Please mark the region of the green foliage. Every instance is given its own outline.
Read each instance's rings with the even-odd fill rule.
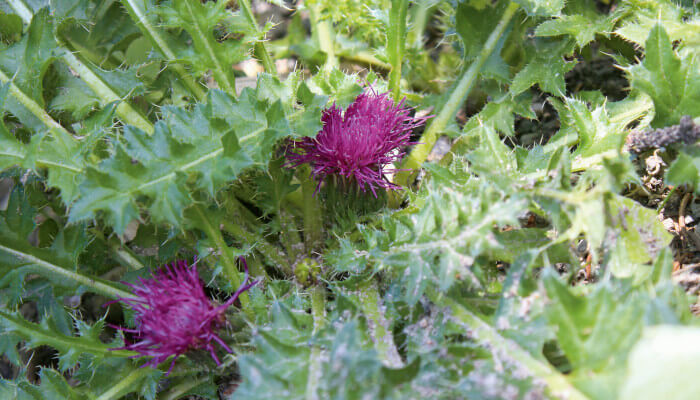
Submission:
[[[670,39],[662,25],[656,25],[650,32],[646,42],[646,48],[645,57],[642,63],[631,66],[628,70],[631,80],[632,88],[648,94],[654,101],[656,115],[652,123],[653,127],[662,127],[677,124],[682,115],[695,115],[700,107],[700,71],[697,54],[687,53],[680,55],[674,50]]]
[[[64,51],[58,46],[52,31],[52,22],[48,9],[43,9],[34,16],[26,34],[22,36],[21,40],[4,49],[0,49],[0,70],[4,75],[12,78],[12,83],[28,97],[42,107],[44,106],[43,89],[43,78],[49,66]],[[28,109],[26,104],[11,96],[5,100],[3,110],[9,111],[22,121],[26,126],[34,130],[41,130],[45,125]]]
[[[679,153],[677,157],[667,170],[666,175],[666,180],[673,185],[689,185],[697,191],[700,187],[700,151],[698,151],[697,147],[691,147]]]
[[[0,258],[2,262],[2,277],[0,285],[9,289],[7,300],[12,304],[18,303],[24,294],[24,282],[27,275],[36,274],[49,279],[57,286],[77,288],[82,284],[90,283],[95,291],[112,296],[120,296],[126,293],[115,284],[93,277],[88,276],[77,271],[78,258],[88,244],[88,239],[84,226],[78,225],[65,228],[56,233],[50,247],[37,247],[31,244],[28,239],[37,228],[35,224],[36,212],[29,202],[21,186],[12,192],[7,209],[0,213]]]
[[[239,1],[149,0],[0,0],[0,299],[0,349],[4,355],[0,397],[24,399],[177,399],[189,396],[268,399],[502,399],[553,398],[588,399],[668,397],[697,398],[700,390],[690,378],[698,337],[688,295],[671,278],[675,260],[683,263],[694,243],[685,233],[678,247],[658,217],[675,218],[674,191],[700,191],[700,152],[696,143],[649,150],[668,164],[652,174],[647,153],[629,155],[624,141],[629,134],[675,125],[684,114],[697,120],[700,101],[698,12],[691,2],[624,0],[612,4],[590,0],[457,1],[313,0],[287,12]],[[425,128],[413,131],[406,161],[381,172],[402,189],[374,195],[309,179],[310,166],[291,169],[286,158],[294,138],[315,136],[323,127],[322,111],[332,103],[345,110],[367,86],[408,104],[410,115],[431,116]],[[153,276],[156,267],[179,259],[195,261],[208,295],[221,304],[237,289],[244,276],[242,255],[256,284],[228,309],[218,333],[232,355],[217,347],[221,365],[216,367],[207,351],[187,350],[166,377],[170,360],[157,368],[141,368],[145,360],[118,348],[140,336],[107,327],[113,324],[139,328],[130,308],[106,302],[132,295],[127,283]],[[684,214],[697,219],[695,204],[687,203]]]
[[[556,327],[558,343],[573,370],[572,379],[579,388],[593,398],[617,398],[621,391],[620,381],[624,378],[626,369],[631,366],[630,352],[645,331],[645,326],[660,324],[678,324],[684,317],[686,311],[673,305],[683,305],[682,295],[676,297],[673,292],[678,289],[669,285],[670,274],[664,265],[668,256],[667,250],[660,254],[652,267],[657,280],[647,282],[656,286],[654,292],[636,290],[628,285],[630,281],[606,281],[589,292],[569,288],[550,272],[544,279],[546,293],[552,304],[547,310],[547,317],[550,323]],[[658,307],[659,302],[665,303],[667,307]]]
[[[267,165],[277,141],[295,132],[285,116],[285,108],[280,99],[272,102],[262,86],[256,92],[247,88],[237,100],[222,92],[211,91],[206,103],[198,104],[192,111],[172,106],[163,107],[161,120],[156,124],[154,134],[150,135],[134,127],[124,129],[124,140],[114,144],[115,151],[112,157],[103,161],[97,166],[88,168],[86,178],[79,189],[83,194],[71,207],[70,221],[74,222],[95,217],[98,211],[103,212],[106,220],[119,234],[123,233],[130,221],[140,218],[140,199],[144,197],[151,217],[158,222],[167,222],[176,226],[181,223],[183,210],[192,203],[192,190],[202,190],[212,196],[225,182],[235,179],[246,167]]]
[[[517,223],[517,216],[526,211],[526,204],[520,198],[506,198],[502,192],[479,180],[473,180],[457,186],[448,187],[436,184],[427,189],[425,198],[421,198],[421,206],[396,218],[386,218],[381,221],[382,230],[360,229],[363,245],[358,248],[351,247],[348,242],[341,242],[340,252],[333,257],[339,270],[362,271],[367,264],[372,265],[375,272],[384,270],[398,278],[405,290],[405,300],[414,305],[422,296],[428,285],[435,284],[442,290],[447,290],[458,280],[464,280],[478,287],[483,285],[475,274],[479,268],[475,261],[483,252],[502,247],[492,233],[495,228]]]
[[[190,36],[194,46],[194,52],[189,53],[186,57],[187,61],[200,72],[211,71],[220,88],[233,96],[235,93],[235,80],[230,66],[244,59],[249,47],[253,33],[247,29],[241,30],[241,22],[229,21],[231,15],[226,8],[227,2],[208,2],[202,3],[183,0],[173,0],[159,5],[158,12],[165,22],[166,26],[184,29]],[[216,40],[217,29],[222,23],[225,30],[222,34],[224,40]],[[243,35],[235,40],[227,39],[227,35]]]
[[[533,58],[523,69],[519,71],[513,79],[510,90],[513,95],[518,95],[532,86],[538,84],[541,91],[549,93],[560,97],[565,95],[565,74],[574,68],[575,64],[565,60],[564,56],[573,50],[573,43],[565,42],[554,42],[552,43],[544,43],[535,46],[536,55]]]
[[[665,1],[650,1],[628,0],[623,2],[624,9],[629,12],[629,17],[625,19],[615,31],[617,35],[640,46],[645,47],[651,30],[660,23],[673,41],[682,40],[684,45],[693,48],[697,51],[700,42],[698,35],[700,28],[698,21],[697,10],[694,14],[691,7],[683,8],[679,2]]]
[[[68,399],[66,398],[81,400],[86,398],[85,396],[73,389],[57,371],[50,369],[42,369],[39,375],[41,382],[40,386],[35,386],[26,381],[21,381],[17,384],[4,380],[0,381],[0,393],[9,398],[25,400],[32,400],[47,399],[51,400]]]
[[[117,346],[117,343],[105,344],[100,341],[99,336],[104,326],[104,321],[99,321],[91,327],[82,321],[76,321],[77,336],[67,335],[61,331],[51,316],[44,317],[39,325],[27,321],[17,314],[10,314],[0,310],[0,316],[4,330],[4,334],[14,334],[18,337],[26,338],[26,347],[31,349],[43,345],[47,345],[59,351],[58,364],[60,370],[64,371],[75,366],[82,357],[82,362],[86,362],[83,355],[95,356],[88,362],[97,364],[103,358],[120,354],[111,352],[110,348]]]

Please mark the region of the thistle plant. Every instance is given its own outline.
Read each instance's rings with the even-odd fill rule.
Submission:
[[[133,290],[133,297],[114,300],[129,306],[135,313],[135,329],[116,327],[120,331],[131,334],[134,341],[113,350],[130,350],[140,354],[131,357],[149,357],[148,361],[142,366],[154,367],[172,357],[168,373],[172,370],[178,357],[191,350],[200,349],[209,351],[216,364],[221,365],[213,344],[217,343],[228,352],[232,352],[231,348],[215,333],[226,324],[225,312],[238,298],[240,294],[256,285],[258,281],[248,282],[248,269],[245,259],[240,258],[245,270],[245,276],[241,285],[227,301],[220,305],[213,303],[206,295],[195,264],[188,266],[185,260],[177,261],[155,273],[152,279],[140,279],[136,284],[126,284]]]
[[[311,165],[311,174],[318,182],[318,187],[329,177],[336,177],[350,185],[354,185],[364,192],[368,190],[376,197],[378,189],[396,190],[402,188],[389,180],[386,176],[397,172],[393,165],[402,159],[408,146],[415,144],[409,140],[413,130],[424,124],[429,117],[413,117],[409,108],[405,104],[405,98],[397,103],[392,100],[389,93],[378,94],[372,88],[361,94],[343,111],[335,104],[324,110],[321,120],[324,125],[315,137],[307,137],[291,142],[286,155],[291,169],[305,163]]]
[[[700,398],[700,389],[691,372],[698,360],[697,283],[700,176],[700,62],[697,6],[686,0],[514,0],[404,0],[276,2],[208,0],[0,0],[0,398],[93,400],[136,399],[588,399]]]

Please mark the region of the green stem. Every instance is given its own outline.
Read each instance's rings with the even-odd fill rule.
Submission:
[[[281,268],[283,272],[289,276],[291,276],[292,270],[283,253],[276,247],[265,240],[262,236],[249,232],[239,225],[227,220],[225,220],[221,223],[224,230],[243,243],[251,245],[271,263]]]
[[[399,368],[405,366],[399,354],[395,345],[389,322],[386,318],[381,308],[381,298],[378,290],[377,283],[370,279],[360,284],[359,292],[353,295],[358,301],[363,313],[367,319],[370,336],[374,344],[375,348],[385,365],[392,368]]]
[[[290,264],[294,265],[297,261],[302,253],[303,248],[303,244],[293,217],[286,209],[280,208],[277,213],[281,227],[281,241],[285,248]]]
[[[660,214],[661,211],[665,206],[669,199],[673,197],[673,195],[676,190],[677,186],[673,186],[665,198],[657,208],[657,212],[659,212]]]
[[[339,53],[340,57],[347,60],[379,68],[385,70],[391,70],[392,66],[388,63],[382,61],[377,58],[368,51],[346,51]]]
[[[392,0],[389,29],[387,33],[387,56],[392,67],[389,76],[388,87],[395,101],[400,101],[400,86],[401,74],[406,38],[406,19],[409,0]]]
[[[4,84],[9,83],[9,91],[12,96],[44,124],[47,128],[61,131],[67,135],[72,137],[72,135],[62,126],[49,115],[41,106],[28,96],[23,93],[11,80],[11,79],[0,70],[0,82]]]
[[[247,229],[255,231],[262,226],[257,216],[253,213],[243,204],[241,199],[237,196],[240,192],[234,194],[230,192],[227,195],[227,199],[224,205],[226,212],[234,219]],[[252,197],[249,199],[244,199],[244,201],[254,201]],[[251,196],[255,196],[256,192],[251,192]]]
[[[206,211],[200,204],[195,203],[192,207],[199,226],[215,244],[221,254],[222,263],[224,268],[224,273],[229,280],[233,288],[235,289],[241,286],[241,283],[237,267],[236,262],[217,225],[209,219]],[[243,309],[253,321],[255,316],[250,306],[250,300],[247,292],[242,292],[239,297]]]
[[[518,9],[518,4],[511,2],[507,7],[497,25],[490,35],[478,56],[464,73],[454,88],[447,101],[439,113],[430,124],[419,141],[421,143],[416,145],[401,167],[408,171],[400,171],[397,175],[394,182],[405,187],[410,185],[413,171],[421,167],[435,144],[439,135],[453,118],[469,94],[477,79],[480,70],[495,48],[498,42]]]
[[[34,273],[41,275],[56,275],[73,281],[90,288],[95,292],[113,298],[125,298],[134,297],[131,293],[116,287],[110,282],[78,273],[64,268],[22,251],[0,245],[0,252],[5,252],[31,264],[27,268],[32,269]]]
[[[301,182],[303,197],[303,207],[304,237],[307,250],[307,254],[311,254],[311,252],[319,247],[322,243],[322,239],[323,215],[321,205],[317,196],[315,196],[317,185],[311,177],[309,168],[305,167],[300,172],[302,177]]]
[[[262,264],[259,258],[254,255],[245,259],[249,267],[251,276],[256,277],[260,277],[264,279],[264,281],[269,281],[269,277]]]
[[[310,17],[313,28],[313,36],[317,41],[320,48],[327,55],[323,70],[330,70],[339,66],[338,59],[335,52],[335,35],[330,21],[326,19],[321,19],[321,3],[317,0],[313,0],[308,2]]]
[[[134,255],[131,250],[125,247],[120,246],[116,244],[109,244],[111,250],[116,254],[118,258],[129,266],[133,270],[138,270],[144,268],[144,266]]]
[[[294,207],[297,209],[303,210],[303,201],[304,203],[303,195],[303,191],[301,187],[292,192],[287,194],[284,198],[284,202],[288,206]]]
[[[435,4],[430,0],[418,0],[412,8],[412,16],[413,14],[411,29],[408,34],[407,42],[414,48],[421,48],[423,44],[423,35],[429,19],[435,9]]]
[[[84,172],[84,168],[81,166],[75,166],[41,158],[34,159],[34,165],[30,162],[25,164],[27,160],[27,155],[9,151],[7,150],[0,150],[0,156],[17,159],[16,165],[29,169],[33,168],[35,166],[37,167],[50,169],[53,168],[62,169],[73,174],[80,174]]]
[[[174,52],[169,46],[156,27],[149,20],[145,11],[140,6],[140,2],[133,0],[120,0],[121,3],[139,27],[142,33],[150,40],[151,44],[165,56],[168,61],[172,63],[169,67],[173,69],[191,92],[195,96],[197,100],[201,100],[205,97],[205,93],[202,87],[185,69],[181,64],[173,63],[178,59]]]
[[[528,369],[547,384],[547,388],[553,395],[572,400],[584,400],[588,398],[572,385],[564,376],[549,365],[536,359],[516,343],[500,335],[498,331],[456,301],[433,290],[428,290],[427,295],[433,303],[445,307],[449,307],[451,316],[453,321],[467,330],[471,331],[477,340],[488,344],[490,348],[507,355]]]
[[[308,377],[307,381],[306,400],[319,400],[318,392],[319,380],[322,374],[321,367],[322,362],[321,357],[321,349],[318,345],[314,345],[311,351]],[[326,312],[325,305],[325,289],[321,286],[316,285],[310,288],[311,294],[311,302],[314,325],[313,330],[313,335],[317,335],[325,325]]]
[[[33,345],[47,345],[59,349],[72,349],[78,352],[83,353],[98,354],[103,356],[124,357],[129,357],[137,354],[136,352],[124,350],[110,350],[111,346],[107,344],[97,344],[86,341],[79,337],[58,334],[54,332],[46,330],[39,324],[33,323],[0,309],[0,317],[4,319],[12,325],[13,330],[17,331],[20,335],[26,338],[31,338]]]
[[[121,399],[125,395],[136,390],[136,383],[140,380],[144,378],[149,374],[153,373],[152,369],[144,367],[145,368],[136,368],[129,374],[115,385],[98,397],[96,400],[104,400]]]
[[[178,384],[171,387],[164,393],[160,393],[157,397],[161,400],[176,400],[184,398],[185,394],[198,386],[205,383],[209,380],[209,377],[203,377],[195,379],[188,379],[184,380]]]
[[[274,63],[263,41],[257,40],[254,47],[255,54],[260,60],[266,72],[272,74],[276,75],[277,71]],[[241,11],[251,27],[260,35],[260,30],[253,14],[249,0],[237,0]]]

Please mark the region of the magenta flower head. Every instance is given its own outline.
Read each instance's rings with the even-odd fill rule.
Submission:
[[[376,198],[378,188],[391,189],[400,189],[385,178],[385,173],[397,171],[389,166],[404,156],[406,146],[416,144],[409,141],[413,129],[424,124],[429,117],[415,118],[410,115],[411,109],[404,105],[405,99],[397,104],[389,97],[390,93],[378,94],[372,89],[359,95],[355,100],[344,112],[334,104],[323,112],[322,118],[323,126],[315,138],[306,137],[293,142],[287,155],[289,167],[294,167],[307,163],[311,166],[313,175],[321,183],[327,176],[340,176],[345,181],[354,181],[362,191],[370,190]]]
[[[220,365],[213,343],[217,343],[228,352],[233,352],[216,333],[225,323],[224,312],[238,297],[242,292],[249,289],[259,282],[248,283],[248,269],[245,260],[241,258],[245,271],[244,281],[231,298],[221,305],[216,304],[209,299],[205,293],[195,265],[188,266],[186,262],[181,260],[165,266],[150,279],[140,279],[138,284],[126,284],[131,287],[135,297],[131,298],[121,298],[117,300],[129,306],[135,313],[136,329],[114,327],[120,330],[133,334],[135,341],[115,350],[131,350],[139,353],[136,357],[152,357],[145,365],[155,367],[169,357],[174,356],[168,374],[179,356],[191,350],[198,349],[208,350],[216,363]]]

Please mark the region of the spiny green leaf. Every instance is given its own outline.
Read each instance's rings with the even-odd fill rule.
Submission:
[[[464,59],[471,60],[477,57],[482,49],[483,45],[499,22],[508,2],[502,1],[490,7],[480,8],[468,2],[463,2],[458,5],[455,26],[464,47]],[[505,41],[507,33],[500,40],[485,63],[485,67],[480,72],[483,76],[499,79],[506,82],[510,77],[509,67],[501,57],[500,53]]]
[[[612,273],[619,278],[631,276],[644,276],[639,274],[646,272],[651,273],[650,267],[647,272],[640,264],[652,263],[660,249],[664,248],[670,244],[672,237],[658,220],[654,211],[644,207],[630,199],[619,196],[615,196],[608,204],[610,208],[610,213],[615,223],[612,228],[616,236],[614,240],[613,251],[622,250],[627,254],[622,261],[612,266]],[[637,270],[631,270],[632,266],[637,266]]]
[[[460,279],[477,288],[481,283],[474,272],[476,259],[491,248],[497,248],[501,246],[492,232],[496,225],[516,224],[517,216],[524,211],[525,203],[519,198],[505,196],[503,192],[477,179],[470,179],[467,184],[448,187],[437,184],[431,185],[425,194],[421,208],[412,212],[399,213],[394,217],[386,217],[381,220],[383,231],[363,227],[360,231],[363,240],[357,247],[341,242],[341,249],[331,257],[339,271],[362,271],[368,264],[378,271],[384,270],[396,277],[402,284],[406,301],[413,305],[422,296],[428,285],[434,285],[444,292]]]
[[[583,101],[565,97],[565,103],[561,103],[553,99],[550,100],[560,114],[561,122],[561,128],[552,141],[575,134],[578,138],[578,144],[572,155],[574,170],[580,170],[585,169],[601,162],[603,158],[615,156],[621,150],[629,130],[629,124],[649,114],[651,105],[646,97],[629,98],[620,102],[600,105],[590,108]]]
[[[550,17],[559,15],[564,6],[565,2],[562,0],[516,0],[516,3],[520,4],[525,11],[531,16],[543,16]]]
[[[133,127],[126,127],[124,134],[125,141],[116,143],[113,156],[94,167],[89,167],[85,181],[81,186],[79,199],[71,207],[70,222],[93,218],[100,212],[111,226],[121,235],[129,222],[140,217],[142,198],[146,198],[145,207],[156,221],[179,226],[182,220],[182,212],[192,201],[191,190],[202,190],[213,195],[227,182],[236,178],[243,169],[253,166],[263,167],[270,160],[276,143],[282,138],[294,135],[294,128],[289,125],[281,100],[271,102],[259,99],[261,93],[246,88],[237,101],[221,91],[211,90],[206,104],[198,104],[191,110],[170,106],[162,107],[163,118],[155,126],[153,137]],[[310,109],[310,113],[319,113],[318,109]],[[303,109],[295,113],[304,115]]]
[[[690,47],[696,51],[700,49],[700,16],[692,14],[677,3],[670,1],[625,0],[623,9],[630,14],[615,32],[619,36],[642,47],[646,47],[646,42],[653,28],[661,23],[672,41],[682,41],[683,45]]]
[[[700,107],[700,74],[699,59],[696,54],[688,53],[681,56],[674,51],[671,40],[662,25],[656,25],[651,31],[646,41],[645,52],[645,57],[642,63],[631,66],[627,70],[631,80],[632,89],[646,93],[653,98],[656,114],[652,123],[653,127],[662,127],[677,124],[683,115],[696,115]]]
[[[592,375],[597,373],[608,374],[624,366],[626,355],[641,334],[643,325],[643,305],[640,299],[632,295],[617,294],[608,285],[598,286],[590,296],[577,295],[550,272],[545,275],[544,280],[547,296],[552,302],[546,311],[550,323],[555,327],[559,345],[576,371],[573,380],[581,382],[577,385],[583,391],[597,398],[614,396],[618,388],[610,379],[601,378],[595,384],[587,386],[584,382],[592,380]]]
[[[11,293],[10,302],[18,302],[23,294],[23,279],[29,274],[36,274],[49,279],[58,286],[77,288],[81,285],[111,297],[126,297],[129,293],[109,282],[77,272],[77,259],[88,244],[88,238],[82,224],[60,230],[53,241],[50,247],[38,248],[29,243],[28,239],[35,227],[35,211],[28,202],[22,189],[16,187],[12,192],[7,211],[0,212],[0,266],[1,275],[0,287],[8,287]]]
[[[281,392],[289,399],[326,398],[346,399],[350,400],[366,398],[401,399],[408,395],[409,384],[397,376],[415,373],[416,364],[399,371],[383,367],[356,318],[327,327],[316,335],[312,335],[312,328],[304,313],[290,310],[276,301],[270,308],[271,322],[266,326],[261,327],[254,339],[257,351],[239,357],[239,365],[244,379],[231,398],[256,399],[276,399]],[[309,345],[320,347],[322,352],[317,376],[310,376],[313,353]]]
[[[257,32],[247,31],[240,31],[226,32],[230,34],[243,34],[241,38],[235,40],[231,39],[218,41],[214,31],[223,23],[232,16],[227,9],[227,3],[222,1],[204,3],[186,0],[172,0],[159,6],[158,11],[167,25],[184,29],[188,32],[192,39],[195,51],[189,54],[187,58],[191,61],[192,66],[202,72],[211,71],[220,88],[231,95],[235,95],[235,79],[233,74],[232,65],[245,59],[250,48],[252,39]],[[226,29],[232,25],[224,25]]]
[[[72,1],[50,2],[52,11],[59,18],[60,22],[57,27],[57,35],[66,41],[78,46],[82,54],[91,62],[109,69],[116,69],[121,63],[119,57],[114,54],[124,49],[138,36],[139,30],[118,1],[100,2],[78,0]]]
[[[614,27],[618,15],[612,14],[606,16],[597,16],[593,18],[582,15],[564,15],[552,20],[546,21],[537,27],[536,32],[537,36],[549,36],[570,35],[574,37],[580,49],[595,39],[596,34],[608,35]]]
[[[15,85],[26,95],[40,106],[44,106],[43,89],[43,78],[49,65],[64,52],[58,45],[53,35],[52,20],[48,9],[44,8],[34,15],[26,33],[20,41],[4,49],[0,48],[0,69],[6,76],[10,77]],[[19,102],[13,97],[7,97],[5,108],[20,119],[23,123],[35,130],[40,131],[46,128],[44,124],[40,121]]]
[[[85,82],[73,76],[65,65],[60,65],[55,68],[57,76],[57,85],[59,88],[59,93],[49,102],[49,109],[70,112],[75,119],[84,119],[86,116],[100,105],[100,100]]]
[[[665,179],[669,185],[682,185],[687,184],[694,188],[696,191],[700,190],[700,152],[696,147],[691,147],[682,152],[680,152],[675,160],[671,164],[666,172]]]
[[[99,321],[91,327],[82,322],[78,327],[79,336],[67,335],[59,330],[51,316],[47,316],[42,319],[40,324],[33,323],[26,320],[18,313],[11,313],[0,309],[0,320],[5,332],[14,333],[25,340],[28,347],[33,348],[43,345],[49,346],[59,351],[59,367],[64,371],[75,366],[84,354],[89,354],[94,360],[109,357],[127,357],[134,354],[128,351],[114,351],[110,349],[118,346],[114,343],[107,344],[100,341],[99,334],[104,326],[104,321]]]
[[[564,55],[570,53],[573,49],[573,43],[561,42],[563,43],[543,44],[542,48],[534,48],[536,54],[530,62],[521,70],[515,76],[510,87],[510,92],[514,95],[518,95],[537,83],[542,91],[558,96],[563,97],[565,93],[566,86],[565,81],[565,74],[575,67],[575,62],[565,61]]]

